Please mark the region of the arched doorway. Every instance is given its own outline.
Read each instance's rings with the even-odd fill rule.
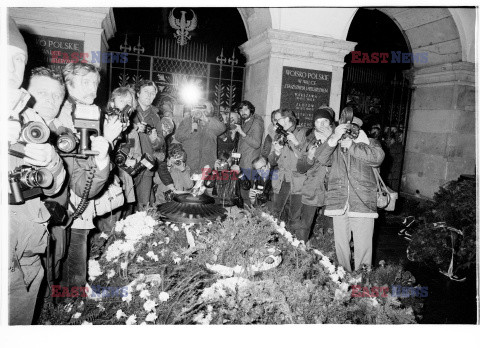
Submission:
[[[357,42],[355,51],[345,57],[344,77],[343,78],[341,107],[349,106],[353,107],[355,114],[364,121],[363,129],[371,137],[377,138],[381,142],[386,154],[381,170],[382,174],[388,185],[396,191],[400,189],[402,167],[404,154],[405,137],[408,121],[409,106],[411,93],[410,82],[403,72],[411,68],[412,64],[409,46],[402,33],[394,22],[385,14],[377,10],[361,9],[356,12],[351,24],[347,37],[347,41]]]

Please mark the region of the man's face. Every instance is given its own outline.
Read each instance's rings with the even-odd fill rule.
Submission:
[[[67,85],[68,93],[78,101],[84,104],[88,105],[92,105],[97,95],[97,90],[99,83],[98,75],[94,72],[90,72],[85,75],[78,75],[73,78],[72,83]]]
[[[56,80],[46,76],[36,76],[31,79],[28,90],[29,92],[35,100],[33,108],[44,120],[50,122],[57,116],[63,101],[65,93],[64,87]]]
[[[245,105],[241,108],[240,113],[242,117],[242,118],[247,119],[249,118],[251,114],[250,110],[247,105]]]
[[[24,74],[26,61],[26,55],[24,51],[19,48],[15,46],[9,45],[8,48],[8,60],[9,82],[9,87],[12,89],[19,89],[23,81]]]
[[[156,96],[157,92],[153,86],[146,86],[141,88],[140,92],[138,94],[138,101],[142,106],[147,107],[151,105]]]
[[[318,132],[325,132],[329,129],[331,129],[330,123],[328,119],[324,118],[319,118],[315,120],[315,130]]]
[[[264,179],[267,179],[269,174],[270,167],[269,163],[268,163],[262,158],[253,165],[255,172]]]
[[[287,117],[283,117],[278,120],[278,124],[279,124],[286,130],[290,129],[291,128],[293,124],[291,123],[289,118]]]

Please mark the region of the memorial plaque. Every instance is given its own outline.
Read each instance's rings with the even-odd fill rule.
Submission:
[[[76,40],[32,34],[24,35],[27,43],[29,54],[29,65],[31,68],[41,66],[49,67],[59,72],[67,63],[72,62],[86,61],[84,55],[84,41],[80,40]]]
[[[312,127],[313,113],[316,109],[323,105],[329,105],[332,73],[331,72],[298,68],[284,66],[283,69],[282,79],[281,100],[280,104],[282,108],[293,109],[299,120],[299,124],[308,128]]]

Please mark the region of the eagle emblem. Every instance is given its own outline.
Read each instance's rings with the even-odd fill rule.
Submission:
[[[169,17],[169,23],[172,28],[176,30],[174,34],[175,39],[176,39],[178,44],[182,46],[187,44],[191,37],[189,34],[189,32],[194,30],[197,26],[197,18],[195,13],[192,9],[191,11],[194,17],[190,20],[186,20],[186,11],[181,11],[181,18],[179,19],[175,17],[173,13],[175,8],[170,11]]]

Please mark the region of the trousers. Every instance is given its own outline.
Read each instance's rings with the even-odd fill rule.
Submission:
[[[65,261],[63,267],[61,285],[69,287],[76,286],[82,287],[85,286],[87,278],[87,238],[90,230],[86,229],[75,229],[71,228],[70,243]]]
[[[333,216],[334,238],[337,258],[340,265],[349,272],[351,272],[350,259],[351,259],[350,244],[351,235],[353,232],[354,252],[354,260],[355,270],[359,270],[363,264],[370,266],[372,262],[372,243],[374,228],[374,218],[360,217],[348,217],[348,210],[346,213],[340,216]]]
[[[22,272],[20,268],[17,268],[9,274],[9,325],[31,325],[32,323],[35,307],[41,284],[44,276],[44,269],[39,264],[40,269],[33,281],[27,289],[25,285]]]
[[[153,176],[146,176],[144,172],[134,178],[135,193],[137,200],[137,211],[143,211],[149,205],[153,205],[154,201],[154,196],[152,188],[153,184]]]
[[[273,213],[276,218],[281,219],[282,214],[285,210],[286,219],[286,223],[290,230],[294,232],[302,228],[301,215],[302,202],[301,204],[302,194],[291,194],[291,183],[283,181],[279,193],[274,193],[273,202]]]

